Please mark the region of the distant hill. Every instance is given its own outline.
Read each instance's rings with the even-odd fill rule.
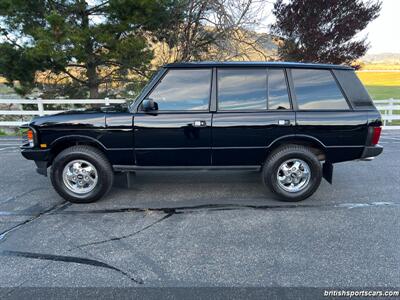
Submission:
[[[400,53],[381,53],[377,54],[368,54],[359,60],[367,64],[389,64],[387,65],[396,64],[400,64]]]

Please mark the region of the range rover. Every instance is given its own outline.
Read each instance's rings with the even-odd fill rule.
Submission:
[[[352,68],[340,65],[312,64],[275,62],[200,62],[168,64],[159,70],[135,100],[127,106],[113,106],[82,111],[72,111],[36,118],[26,125],[26,141],[22,147],[22,156],[35,162],[39,173],[50,177],[53,186],[62,197],[72,202],[85,203],[96,201],[107,193],[112,186],[115,172],[142,170],[198,170],[202,169],[259,170],[263,181],[276,197],[285,201],[300,201],[315,193],[323,177],[332,184],[333,164],[346,161],[363,159],[368,160],[380,154],[383,149],[378,143],[382,126],[381,117],[370,97]]]

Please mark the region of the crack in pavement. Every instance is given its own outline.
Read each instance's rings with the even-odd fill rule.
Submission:
[[[20,257],[43,260],[47,260],[51,262],[50,263],[45,266],[46,268],[52,261],[56,261],[74,263],[88,265],[92,266],[105,268],[116,271],[128,278],[132,281],[138,284],[144,284],[143,280],[140,278],[135,278],[126,272],[116,267],[106,263],[96,260],[87,258],[72,256],[65,256],[48,254],[40,253],[17,251],[9,250],[0,250],[0,256],[16,257]],[[0,242],[10,233],[15,230],[39,218],[44,215],[59,211],[66,208],[73,204],[68,202],[64,201],[53,206],[24,221],[1,233],[0,234]]]
[[[237,210],[242,209],[259,209],[263,210],[270,209],[283,209],[306,208],[342,208],[351,209],[355,208],[376,207],[385,206],[400,207],[400,203],[390,202],[374,202],[370,203],[347,203],[335,204],[315,205],[299,204],[277,205],[253,205],[231,204],[208,204],[191,206],[187,206],[163,208],[149,208],[131,207],[111,209],[86,210],[84,211],[65,211],[55,212],[51,214],[79,215],[80,214],[103,214],[116,213],[137,212],[160,211],[166,213],[189,213],[196,210],[205,209],[212,211]],[[22,211],[0,211],[0,216],[10,216],[14,215],[19,216],[33,215],[31,213],[27,213],[25,209]]]
[[[44,215],[49,214],[56,211],[59,211],[66,208],[72,204],[64,200],[64,202],[56,204],[45,210],[18,224],[0,233],[0,242],[1,242],[5,239],[8,234],[17,229],[25,225],[34,221]]]
[[[134,282],[138,284],[144,284],[143,280],[140,278],[134,278],[128,273],[116,267],[98,260],[80,257],[70,256],[65,256],[48,254],[29,252],[18,251],[8,250],[0,251],[0,256],[7,256],[22,257],[34,259],[47,260],[51,262],[54,261],[68,262],[88,265],[110,269],[116,271],[120,273]],[[61,211],[66,208],[73,204],[69,202],[65,201],[64,202],[56,204],[47,209],[42,211],[28,219],[0,233],[0,243],[4,240],[8,234],[21,227],[36,220],[42,216],[48,214],[54,214]],[[144,230],[151,226],[146,226],[148,227],[141,229]],[[8,215],[3,212],[2,215]],[[28,191],[23,194],[29,193]]]
[[[114,213],[137,212],[156,211],[160,211],[168,214],[187,213],[198,210],[205,209],[212,211],[237,210],[244,209],[258,209],[262,210],[285,209],[328,208],[337,209],[343,208],[348,209],[370,207],[390,206],[391,207],[400,207],[400,203],[390,202],[372,202],[370,203],[352,203],[330,204],[298,204],[276,205],[257,205],[235,204],[208,204],[189,206],[172,207],[162,208],[149,208],[131,207],[111,209],[103,209],[79,211],[64,210],[54,214],[80,215],[78,214],[103,214]]]
[[[189,213],[193,210],[198,210],[207,208],[212,211],[216,211],[233,210],[246,208],[255,209],[271,209],[294,208],[315,208],[319,207],[326,208],[344,208],[348,209],[368,207],[385,206],[400,206],[400,203],[386,202],[373,202],[371,203],[349,203],[326,205],[302,205],[298,204],[284,205],[246,205],[224,204],[212,204],[192,206],[186,206],[171,208],[130,208],[108,209],[85,211],[63,211],[58,214],[74,214],[97,213],[112,213],[133,212],[156,211],[161,211],[167,214],[155,222],[154,222],[133,233],[98,241],[76,245],[76,248],[80,249],[85,247],[102,244],[109,242],[116,241],[131,237],[144,231],[158,223],[159,223],[176,214]]]
[[[43,211],[29,219],[1,233],[0,234],[0,242],[11,232],[37,219],[46,214],[68,214],[107,213],[135,212],[158,211],[166,212],[166,215],[139,230],[132,233],[99,241],[84,244],[76,245],[74,249],[84,250],[82,248],[94,245],[104,244],[108,242],[117,241],[131,237],[144,231],[176,214],[189,213],[203,209],[207,209],[211,211],[218,211],[244,209],[274,209],[313,208],[343,208],[348,209],[368,207],[389,206],[400,206],[400,203],[388,202],[356,203],[328,204],[322,205],[310,204],[312,205],[300,204],[276,205],[255,205],[221,204],[206,204],[194,206],[185,206],[170,208],[141,208],[135,207],[112,209],[104,209],[84,211],[64,211],[72,203],[64,202],[55,205]],[[142,284],[145,282],[139,277],[134,277],[128,273],[112,265],[105,263],[100,260],[74,256],[64,256],[40,253],[5,250],[0,252],[0,256],[8,256],[21,257],[51,261],[57,261],[82,264],[105,268],[116,271],[138,284]]]
[[[26,252],[20,251],[4,250],[0,252],[0,256],[15,257],[19,257],[35,259],[44,260],[64,262],[71,263],[82,264],[91,266],[104,268],[116,271],[122,274],[129,279],[134,282],[139,284],[143,284],[143,280],[140,278],[134,278],[129,274],[122,270],[116,267],[100,261],[98,260],[90,259],[81,257],[56,255],[42,253]]]
[[[80,244],[76,246],[76,248],[80,249],[88,246],[97,245],[113,241],[116,241],[131,237],[142,232],[159,223],[165,220],[175,214],[174,212],[170,212],[161,218],[150,224],[146,226],[139,230],[132,233],[117,237],[114,237],[107,239],[99,241],[92,242],[90,243]]]
[[[94,256],[86,250],[78,247],[74,242],[70,241],[63,231],[61,230],[60,232],[64,237],[68,244],[72,245],[73,248],[68,250],[68,252],[73,251],[71,250],[77,249],[82,252],[82,253],[88,257]],[[133,275],[128,275],[129,279],[130,279],[140,284],[143,284],[144,282],[138,275],[137,276],[136,274],[134,278]],[[112,265],[111,266],[120,270],[124,273],[129,274],[128,272],[123,271],[120,269]],[[95,257],[94,258],[95,260],[99,260]],[[132,271],[131,273],[133,273]]]
[[[139,257],[139,260],[141,260],[145,263],[147,267],[150,267],[153,271],[155,273],[161,278],[165,278],[164,270],[160,269],[158,265],[152,260],[149,257],[142,255],[140,251],[135,253],[135,257]],[[82,252],[89,257],[94,256],[86,249],[88,248],[80,247],[68,238],[63,231],[60,231],[61,233],[64,237],[67,242],[68,243],[72,245],[72,248],[68,250],[68,252],[77,249]],[[157,223],[158,223],[168,217],[164,215],[164,217],[141,229],[140,231],[143,231]],[[122,240],[124,239],[120,239],[116,241],[123,245],[121,246],[126,246],[127,244]],[[108,232],[101,231],[102,236],[107,236]],[[136,277],[135,273],[130,270],[129,269],[129,273],[133,273]],[[127,246],[130,248],[131,250],[131,246]],[[143,217],[145,217],[145,213]],[[138,232],[134,233],[137,234]],[[97,227],[96,230],[98,230]]]
[[[51,213],[54,214],[66,214],[70,215],[85,214],[102,214],[113,213],[136,212],[157,211],[161,211],[167,214],[167,215],[155,222],[145,227],[140,230],[125,236],[117,237],[101,241],[78,245],[80,247],[104,243],[110,241],[117,240],[129,237],[139,233],[168,218],[174,214],[189,213],[197,210],[206,209],[212,211],[222,211],[244,209],[259,209],[263,210],[270,209],[321,208],[330,208],[334,209],[341,208],[352,209],[356,208],[375,207],[385,206],[396,207],[400,207],[400,203],[390,202],[355,203],[329,204],[322,205],[310,204],[312,205],[302,204],[274,205],[253,205],[231,204],[208,204],[191,206],[187,206],[163,208],[144,208],[134,207],[111,209],[104,209],[80,211],[65,211],[66,208],[72,204],[65,201],[37,214],[30,218],[0,233],[0,242],[11,232],[18,228],[35,220],[45,214]],[[2,211],[0,215],[8,215],[7,212]]]

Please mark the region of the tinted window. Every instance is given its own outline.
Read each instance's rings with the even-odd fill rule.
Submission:
[[[266,110],[267,104],[266,95],[267,97],[267,74],[265,69],[230,69],[218,69],[218,110]]]
[[[211,81],[211,69],[171,69],[161,80],[148,97],[157,102],[159,110],[207,110],[209,106],[209,102]]]
[[[356,74],[353,70],[334,70],[334,73],[345,93],[350,100],[355,106],[362,107],[373,107],[373,103],[371,98]]]
[[[268,109],[290,109],[290,103],[289,99],[287,85],[284,70],[282,69],[269,69],[268,72]]]
[[[326,70],[296,69],[292,69],[292,73],[297,103],[300,109],[348,109],[349,107],[330,71]]]

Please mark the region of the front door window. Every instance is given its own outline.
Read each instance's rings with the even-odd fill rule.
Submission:
[[[172,69],[167,72],[147,98],[153,100],[157,105],[159,111],[207,111],[209,106],[210,91],[211,83],[211,69]]]

